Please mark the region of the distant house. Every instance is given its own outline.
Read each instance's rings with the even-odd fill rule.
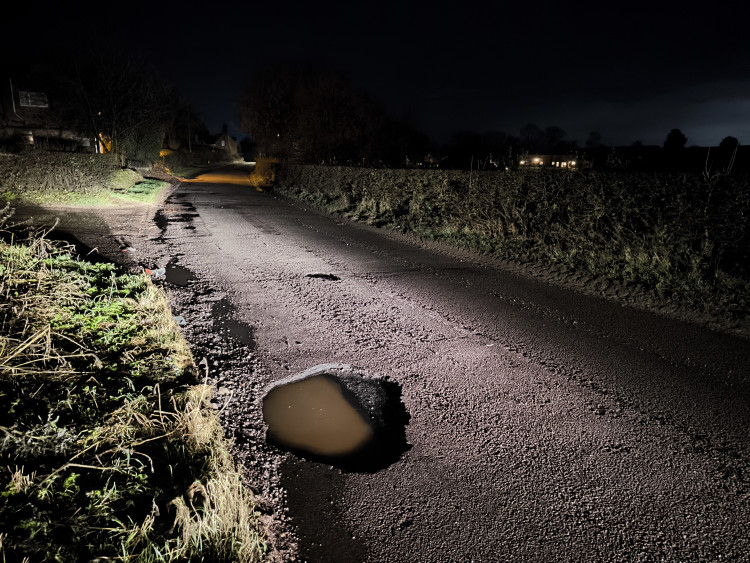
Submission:
[[[67,150],[81,150],[94,151],[98,145],[94,140],[72,130],[59,120],[52,110],[46,92],[32,91],[14,83],[12,79],[5,77],[0,85],[0,141],[33,146],[43,143]]]
[[[582,163],[577,155],[545,155],[537,154],[535,155],[525,155],[520,158],[519,165],[522,168],[546,168],[575,169],[580,168]]]
[[[234,158],[238,157],[238,145],[236,140],[227,133],[223,132],[214,143],[214,147],[225,152],[229,156]]]

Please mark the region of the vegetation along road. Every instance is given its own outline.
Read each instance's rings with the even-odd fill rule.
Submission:
[[[293,532],[288,542],[301,561],[527,561],[740,560],[750,552],[749,525],[750,409],[750,341],[534,280],[499,262],[320,214],[247,186],[225,183],[181,184],[165,206],[162,241],[196,282],[214,288],[213,298],[204,290],[175,294],[190,325],[207,321],[216,310],[230,311],[234,326],[253,327],[244,342],[252,351],[218,378],[226,427],[243,450],[246,465],[286,491],[270,500],[287,508]],[[253,443],[264,438],[259,402],[265,386],[281,378],[327,362],[347,363],[398,382],[409,419],[404,431],[408,444],[364,469],[342,468]]]
[[[319,561],[740,561],[750,552],[747,528],[750,523],[750,414],[750,341],[540,281],[500,261],[318,213],[248,185],[238,177],[212,176],[209,182],[181,183],[152,220],[110,216],[108,238],[134,251],[121,255],[149,267],[166,267],[167,291],[196,357],[207,358],[224,427],[234,440],[261,509],[282,522],[269,528],[269,540],[282,560]],[[267,386],[289,375],[329,362],[350,364],[393,381],[405,411],[403,441],[384,445],[377,457],[361,467],[318,461],[266,444],[260,401]],[[104,245],[82,232],[79,237],[92,247]]]

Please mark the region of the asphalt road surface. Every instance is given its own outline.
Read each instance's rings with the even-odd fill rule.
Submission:
[[[258,401],[266,384],[325,362],[347,363],[398,382],[409,421],[404,431],[410,447],[375,471],[347,471],[265,446],[263,455],[275,461],[253,460],[286,490],[279,498],[288,510],[292,535],[287,538],[299,561],[355,562],[634,561],[750,561],[750,341],[536,280],[498,261],[327,216],[239,184],[191,183],[180,185],[161,212],[162,245],[199,279],[206,280],[234,310],[233,320],[253,328],[253,367],[219,379],[232,393],[224,415],[231,433],[257,436],[263,426]]]

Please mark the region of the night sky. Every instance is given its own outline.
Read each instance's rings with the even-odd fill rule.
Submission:
[[[439,143],[449,140],[452,131],[503,131],[515,135],[525,123],[561,127],[582,146],[592,131],[599,131],[606,145],[662,144],[670,129],[679,128],[688,138],[688,145],[716,145],[728,134],[750,144],[750,2],[519,2],[360,2],[264,2],[125,2],[112,5],[60,2],[21,2],[3,16],[2,57],[29,58],[90,38],[93,44],[98,36],[143,51],[194,105],[211,130],[217,133],[226,122],[234,135],[241,135],[236,101],[249,74],[262,66],[278,60],[312,60],[348,71],[358,85],[400,117],[405,117]]]

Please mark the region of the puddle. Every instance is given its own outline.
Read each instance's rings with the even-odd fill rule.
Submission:
[[[197,279],[195,275],[188,269],[182,266],[172,263],[168,263],[165,269],[165,281],[173,285],[183,287],[187,286],[189,282]]]
[[[410,418],[401,400],[401,385],[388,379],[373,377],[342,364],[325,364],[310,369],[301,374],[286,378],[272,385],[263,398],[262,410],[264,420],[268,426],[266,440],[277,446],[294,452],[310,460],[324,462],[346,470],[372,472],[383,468],[398,460],[409,447],[405,435],[405,428]]]
[[[358,451],[373,439],[374,435],[373,425],[369,418],[361,415],[356,408],[344,395],[341,384],[333,377],[326,373],[279,387],[273,390],[265,397],[263,405],[263,415],[274,441],[291,448],[301,449],[316,455],[329,456],[339,456]]]
[[[224,298],[212,305],[212,316],[214,320],[213,326],[222,336],[231,338],[251,349],[255,348],[255,341],[252,327],[244,323],[234,320],[231,316],[234,309]]]
[[[163,236],[165,234],[168,226],[168,220],[162,209],[158,209],[155,214],[153,220],[154,222],[160,230]]]

